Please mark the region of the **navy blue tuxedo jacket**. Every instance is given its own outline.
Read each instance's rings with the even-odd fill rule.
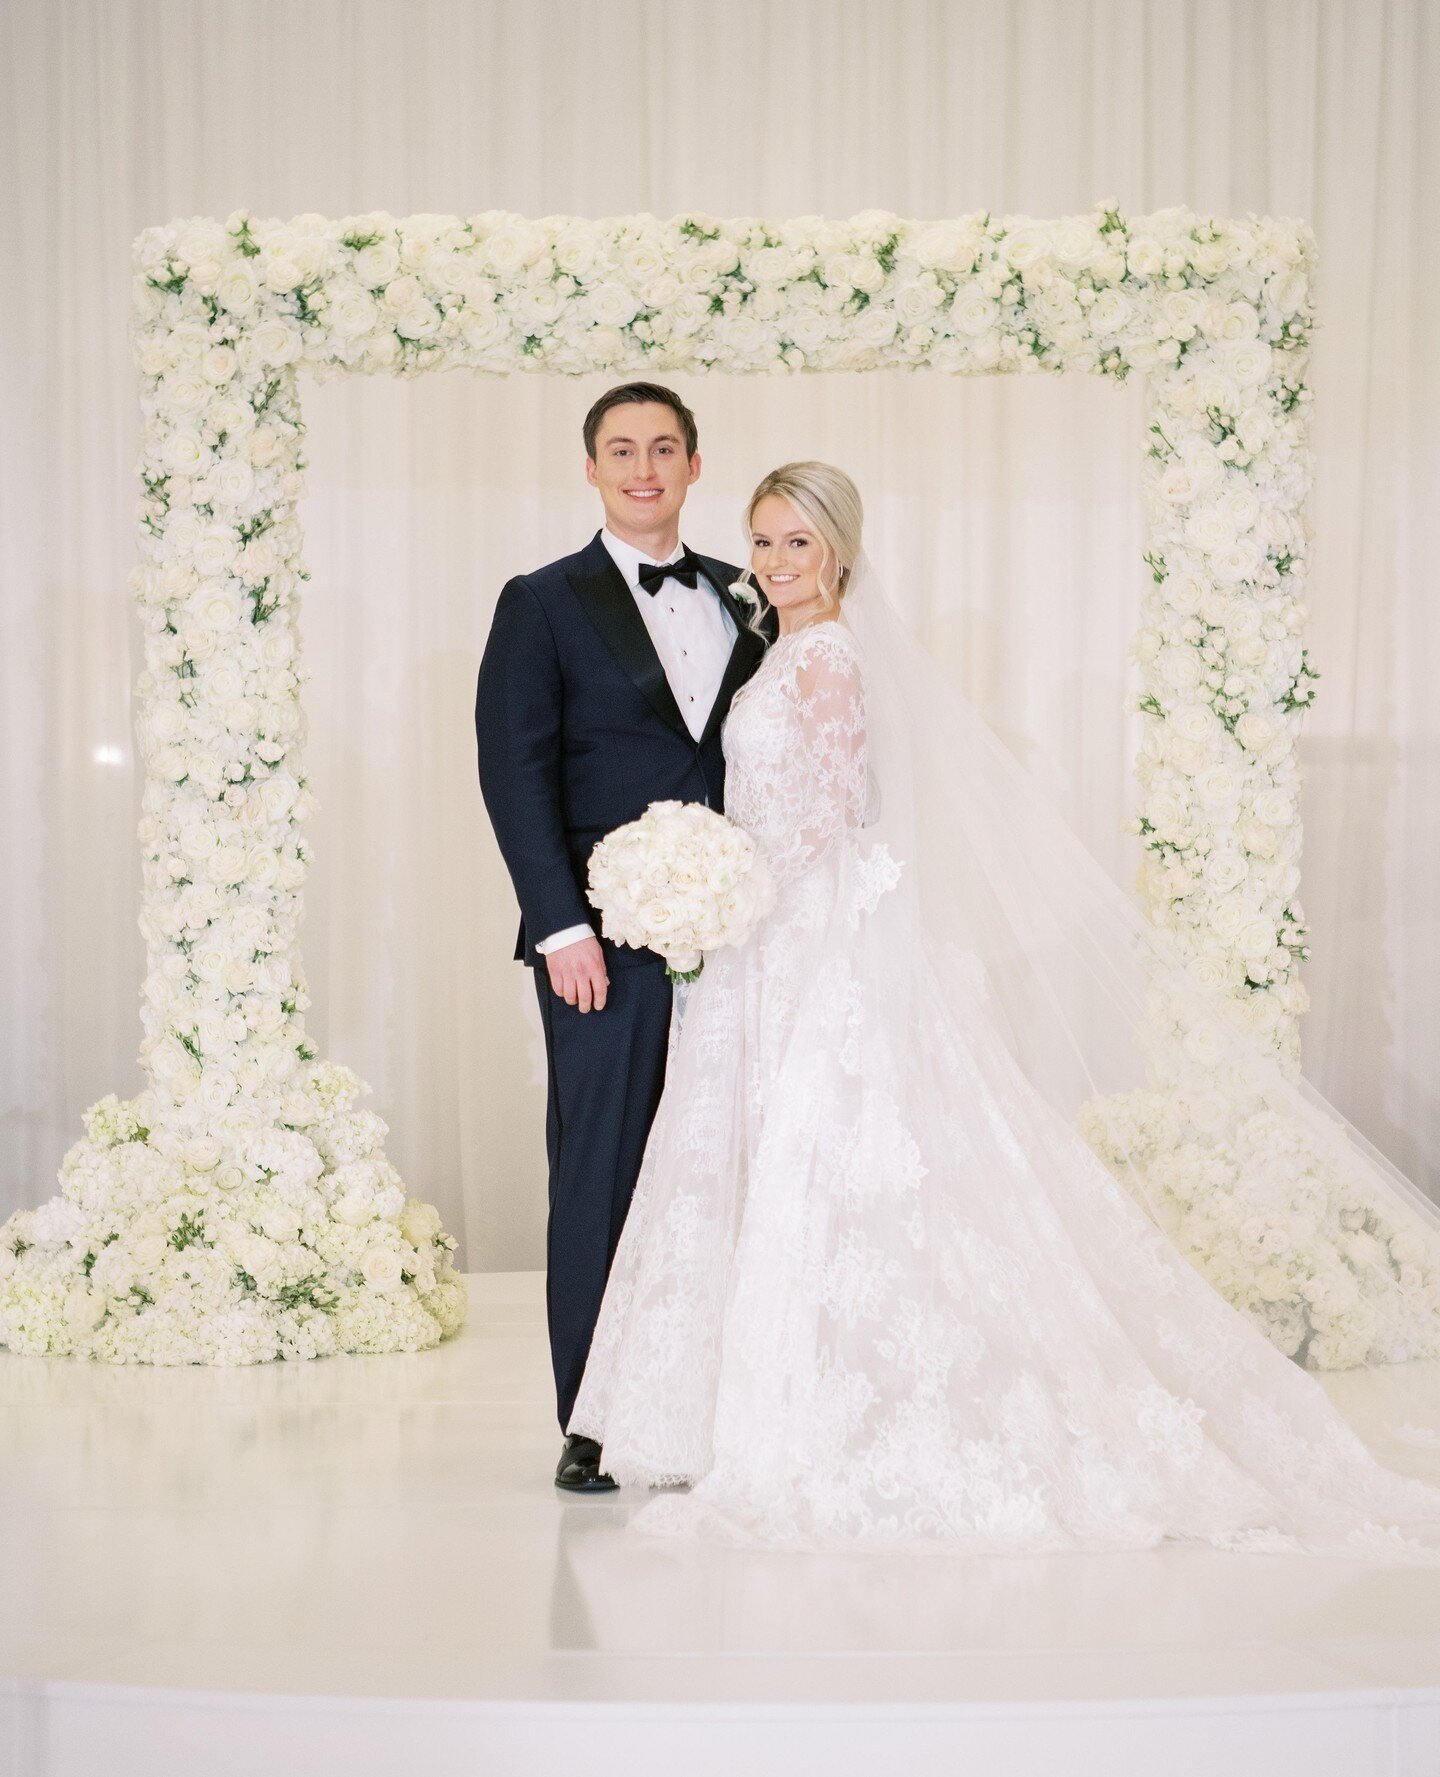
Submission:
[[[520,904],[521,922],[515,957],[533,965],[541,960],[533,942],[585,921],[598,930],[599,915],[586,898],[588,854],[605,834],[642,814],[651,801],[667,799],[701,802],[723,812],[724,764],[719,731],[732,697],[759,664],[766,643],[747,626],[747,612],[727,589],[740,570],[714,558],[698,558],[738,627],[736,638],[709,720],[698,741],[689,733],[629,587],[598,532],[583,550],[508,581],[501,591],[478,675],[475,716],[480,788]],[[610,969],[658,960],[655,952],[602,941]]]

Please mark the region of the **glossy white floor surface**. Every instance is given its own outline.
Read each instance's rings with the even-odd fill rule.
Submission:
[[[472,1276],[469,1327],[439,1352],[226,1371],[122,1369],[0,1356],[0,1775],[51,1777],[407,1772],[437,1758],[465,1772],[940,1772],[1265,1777],[1435,1777],[1440,1771],[1440,1573],[1307,1558],[1236,1557],[1176,1547],[1156,1554],[1007,1559],[760,1555],[627,1538],[628,1494],[567,1499],[551,1483],[558,1447],[538,1274]],[[1330,1378],[1328,1385],[1392,1465],[1440,1478],[1440,1365]]]

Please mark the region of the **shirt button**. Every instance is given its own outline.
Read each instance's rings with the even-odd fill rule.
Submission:
[[[682,657],[688,657],[688,650],[682,648]]]
[[[688,701],[693,704],[695,700],[693,695],[688,696]]]

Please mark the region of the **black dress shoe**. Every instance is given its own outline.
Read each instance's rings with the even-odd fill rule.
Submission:
[[[570,1491],[596,1492],[614,1490],[619,1485],[613,1478],[600,1470],[601,1446],[596,1440],[579,1434],[567,1434],[555,1475],[555,1485]]]

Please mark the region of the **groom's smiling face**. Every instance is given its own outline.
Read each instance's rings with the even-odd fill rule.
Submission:
[[[682,429],[676,412],[659,402],[632,402],[612,407],[602,416],[595,440],[595,456],[587,459],[587,478],[600,494],[609,530],[651,556],[667,555],[678,539],[678,515],[690,486],[700,476],[700,453],[687,459]]]

